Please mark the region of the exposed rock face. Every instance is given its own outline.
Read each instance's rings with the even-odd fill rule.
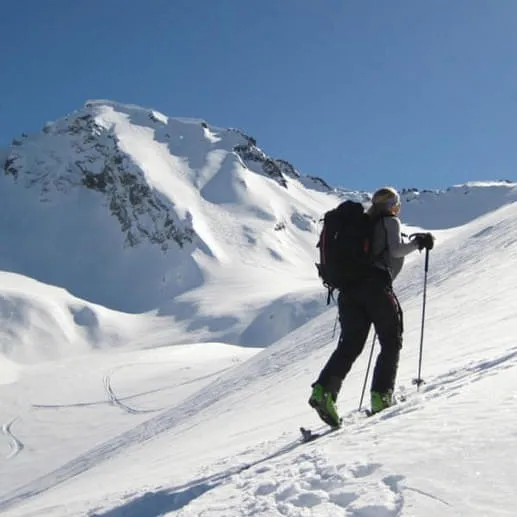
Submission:
[[[114,131],[105,128],[97,123],[93,114],[86,112],[45,126],[42,134],[30,140],[27,136],[13,140],[4,163],[4,172],[26,187],[39,189],[42,202],[51,200],[55,192],[67,193],[70,189],[82,186],[102,194],[110,211],[118,220],[128,246],[135,246],[144,240],[157,244],[166,250],[172,241],[183,247],[185,242],[192,242],[194,230],[180,221],[175,216],[172,203],[158,192],[150,187],[140,170],[120,148]]]
[[[234,149],[246,166],[251,162],[255,162],[261,165],[263,173],[276,181],[282,186],[287,188],[287,183],[280,167],[277,161],[269,157],[250,140],[248,143],[240,144],[235,146]]]

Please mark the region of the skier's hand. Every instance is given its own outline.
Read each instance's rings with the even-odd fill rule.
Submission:
[[[423,249],[432,250],[434,246],[434,242],[435,238],[431,233],[416,233],[411,236],[411,239],[415,241],[420,251]]]

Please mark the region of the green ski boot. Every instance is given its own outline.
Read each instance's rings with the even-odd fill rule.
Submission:
[[[310,406],[314,408],[323,422],[334,428],[341,426],[341,419],[338,415],[334,400],[331,393],[326,391],[320,384],[313,385],[313,390],[308,402]]]
[[[385,393],[380,393],[372,390],[371,395],[371,414],[377,413],[393,405],[394,403],[393,394],[391,390]]]

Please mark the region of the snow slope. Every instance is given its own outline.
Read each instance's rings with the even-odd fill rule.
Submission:
[[[517,208],[514,184],[460,186],[443,193],[417,196],[403,206],[403,215],[413,229],[423,223],[437,229],[438,243],[430,258],[423,364],[424,384],[418,393],[411,383],[417,372],[423,287],[423,256],[415,253],[409,259],[396,287],[405,311],[405,344],[401,359],[398,390],[407,400],[368,420],[357,411],[368,355],[366,350],[345,382],[338,405],[345,418],[344,429],[310,444],[299,445],[298,426],[322,427],[306,402],[311,383],[335,345],[335,308],[324,307],[324,294],[313,280],[295,282],[281,305],[270,305],[271,317],[256,321],[255,334],[269,334],[270,319],[285,319],[282,310],[313,297],[320,305],[305,308],[313,316],[298,328],[262,350],[211,344],[154,347],[165,328],[150,332],[147,350],[123,347],[32,365],[6,363],[12,383],[0,385],[2,430],[0,474],[0,510],[11,516],[45,515],[134,516],[324,516],[347,515],[358,517],[515,516],[514,489],[517,467],[512,452],[516,445],[515,416],[517,408],[517,348],[514,341],[517,323],[514,264],[517,257]],[[226,314],[246,312],[241,303],[249,295],[249,269],[236,267],[221,284],[207,282],[200,291],[208,306],[223,298]],[[266,284],[261,271],[252,299],[278,300],[286,273],[281,262]],[[289,259],[295,262],[314,251],[311,238]],[[256,254],[256,263],[264,267],[265,248]],[[227,281],[235,298],[225,298]],[[145,348],[145,335],[138,336]]]

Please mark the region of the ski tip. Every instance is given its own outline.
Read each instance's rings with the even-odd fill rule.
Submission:
[[[309,430],[302,427],[301,426],[300,430],[302,437],[302,442],[305,443],[310,441],[315,438],[313,438],[312,431]]]
[[[304,427],[300,427],[300,431],[304,440],[307,441],[309,441],[314,435],[315,434],[311,430]]]
[[[308,428],[300,427],[300,431],[302,435],[302,442],[305,443],[313,441],[319,438],[339,430],[343,428],[340,426],[332,426],[325,430],[315,432]]]

